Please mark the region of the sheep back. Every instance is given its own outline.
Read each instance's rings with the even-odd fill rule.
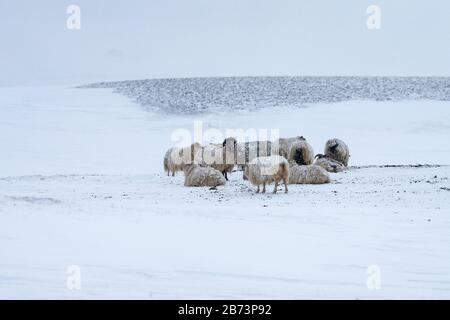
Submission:
[[[226,181],[221,172],[213,168],[209,167],[202,167],[197,164],[192,164],[184,167],[185,179],[185,186],[192,187],[214,187],[224,185]]]
[[[269,141],[251,141],[249,142],[245,142],[237,143],[236,148],[236,164],[243,166],[250,163],[253,160],[258,157],[263,157],[272,155],[272,143]]]
[[[341,163],[335,160],[328,157],[327,156],[317,155],[317,159],[314,161],[314,165],[316,165],[320,166],[326,170],[326,171],[335,173],[340,172],[342,172],[345,168],[345,166]]]
[[[320,166],[316,165],[299,165],[293,160],[289,162],[290,167],[289,184],[325,184],[330,182],[330,177],[328,173],[325,169]]]

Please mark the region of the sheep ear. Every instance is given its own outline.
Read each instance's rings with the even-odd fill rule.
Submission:
[[[226,145],[226,138],[223,142],[223,147],[227,146]]]

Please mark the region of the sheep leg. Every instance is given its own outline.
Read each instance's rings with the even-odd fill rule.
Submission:
[[[171,175],[170,174],[170,170],[167,171],[167,176]]]
[[[227,172],[228,171],[223,171],[225,172],[222,172],[226,180],[227,181],[228,181]]]
[[[273,192],[274,193],[278,192],[277,191],[278,184],[278,180],[275,181],[275,186]]]
[[[283,178],[283,180],[285,187],[285,193],[288,193],[288,186],[287,179],[285,178]]]
[[[176,176],[175,175],[175,171],[172,171],[172,177]]]
[[[261,192],[260,191],[260,186],[258,183],[257,188],[256,194],[257,193]]]
[[[263,182],[263,188],[262,193],[265,193],[266,191],[266,182]]]

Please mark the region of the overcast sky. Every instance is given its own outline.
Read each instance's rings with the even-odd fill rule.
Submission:
[[[38,0],[0,0],[0,85],[26,85],[56,83],[80,83],[92,81],[146,78],[208,76],[282,75],[450,75],[450,1],[446,0],[116,0]],[[81,30],[67,30],[66,25],[66,7],[76,3],[81,9]],[[381,30],[370,30],[366,27],[367,7],[373,3],[381,7]]]

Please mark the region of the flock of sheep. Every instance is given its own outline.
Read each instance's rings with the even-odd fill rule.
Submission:
[[[238,143],[234,137],[226,138],[222,144],[209,144],[205,146],[195,143],[189,147],[181,148],[174,147],[167,150],[164,159],[164,170],[170,175],[174,176],[177,171],[183,171],[185,176],[184,186],[197,187],[214,187],[224,185],[228,179],[228,173],[231,173],[236,166],[243,171],[243,179],[248,181],[257,187],[258,193],[262,184],[262,192],[266,192],[266,185],[274,183],[273,193],[277,192],[278,184],[283,181],[285,188],[285,192],[288,192],[288,184],[322,184],[330,182],[329,172],[341,172],[347,167],[350,155],[348,146],[342,140],[334,138],[327,141],[325,147],[324,154],[315,155],[312,147],[303,136],[289,138],[281,138],[275,141],[255,141]]]

